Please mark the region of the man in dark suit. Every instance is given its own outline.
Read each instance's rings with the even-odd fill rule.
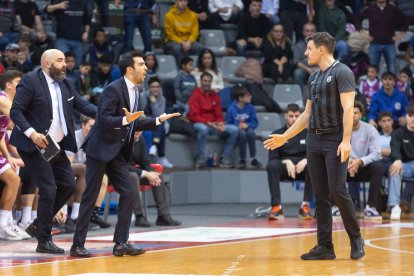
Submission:
[[[64,53],[56,49],[51,49],[44,52],[41,58],[41,68],[23,76],[17,88],[11,109],[10,116],[15,125],[9,142],[16,147],[30,174],[31,180],[39,186],[38,218],[25,229],[27,233],[38,240],[36,251],[42,253],[52,253],[63,254],[64,250],[53,243],[51,233],[54,216],[66,202],[73,192],[75,184],[75,180],[70,163],[64,151],[77,152],[72,115],[75,109],[88,117],[95,117],[97,110],[95,106],[82,99],[76,90],[72,81],[66,78],[66,66]],[[45,148],[48,144],[46,133],[61,147],[59,153],[48,162],[36,147]]]
[[[169,187],[162,181],[161,174],[154,169],[151,165],[151,162],[147,152],[145,140],[141,136],[141,131],[135,132],[135,142],[129,168],[132,184],[138,186],[135,190],[133,210],[136,218],[135,222],[135,226],[142,227],[150,227],[150,225],[143,213],[139,192],[139,184],[147,185],[151,185],[158,213],[158,216],[156,221],[156,225],[161,226],[177,226],[181,225],[181,222],[173,219],[170,215]],[[134,166],[139,164],[139,167]]]
[[[105,87],[100,99],[96,121],[85,140],[82,147],[86,155],[86,187],[81,200],[80,210],[72,246],[70,252],[71,256],[82,257],[91,257],[92,253],[85,249],[84,245],[88,229],[88,226],[100,188],[104,173],[106,173],[115,189],[120,195],[118,210],[118,221],[115,228],[113,255],[118,256],[143,254],[145,250],[134,247],[128,243],[130,223],[131,222],[134,188],[129,179],[128,161],[130,160],[134,142],[133,136],[136,130],[155,130],[159,124],[172,117],[181,115],[179,113],[169,114],[163,114],[153,119],[137,120],[144,112],[138,111],[139,101],[138,85],[144,81],[147,68],[140,51],[133,51],[123,55],[119,62],[119,67],[123,77]]]

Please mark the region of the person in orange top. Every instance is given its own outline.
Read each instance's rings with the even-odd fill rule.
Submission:
[[[229,168],[233,167],[233,163],[231,157],[238,135],[238,127],[234,125],[225,124],[222,113],[222,109],[220,97],[215,91],[211,89],[212,79],[213,78],[211,74],[207,72],[203,72],[200,77],[201,81],[201,87],[196,88],[189,99],[189,109],[188,120],[192,123],[197,132],[196,151],[196,161],[195,166],[198,168],[205,166],[206,161],[205,156],[205,148],[208,135],[218,135],[218,136],[226,139],[219,166],[225,168]]]
[[[175,3],[166,14],[164,22],[165,39],[166,47],[167,45],[166,53],[174,55],[174,56],[178,65],[184,55],[198,55],[204,47],[201,43],[197,42],[199,32],[199,28],[197,14],[192,11],[188,8],[188,0],[175,0]]]

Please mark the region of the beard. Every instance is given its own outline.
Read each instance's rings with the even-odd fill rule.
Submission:
[[[66,77],[66,68],[64,69],[59,69],[52,64],[49,70],[49,74],[52,79],[56,81],[63,81]]]

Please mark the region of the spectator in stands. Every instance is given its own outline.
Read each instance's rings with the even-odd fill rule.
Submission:
[[[218,27],[220,23],[230,23],[237,24],[242,10],[244,6],[241,0],[208,0],[209,9],[212,17],[214,27]]]
[[[102,55],[98,60],[98,66],[93,68],[91,76],[91,80],[92,92],[93,96],[90,102],[97,104],[100,96],[105,86],[115,80],[120,79],[121,75],[119,68],[117,65],[113,63],[113,58],[109,55]]]
[[[161,173],[158,173],[155,169],[151,167],[151,162],[147,154],[145,140],[141,136],[141,132],[135,132],[135,143],[133,149],[132,158],[130,164],[130,178],[132,183],[138,187],[133,191],[137,193],[134,197],[134,202],[135,226],[140,227],[150,227],[151,225],[143,213],[143,210],[140,198],[139,189],[139,185],[151,185],[152,190],[158,214],[155,224],[159,226],[177,226],[181,225],[181,222],[172,218],[170,214],[170,204],[169,185],[163,181]]]
[[[33,43],[35,43],[39,40],[42,41],[46,39],[52,40],[52,38],[47,36],[45,32],[43,24],[40,16],[40,12],[37,5],[35,1],[21,0],[14,1],[14,5],[16,12],[16,16],[17,20],[21,25],[21,33],[29,35]]]
[[[208,72],[213,76],[212,85],[212,89],[218,92],[224,88],[224,82],[221,70],[217,65],[216,58],[212,50],[205,48],[198,54],[197,65],[192,72],[197,82],[197,86],[200,87],[201,85],[201,79],[200,77],[203,72]]]
[[[13,5],[11,1],[5,0],[1,0],[0,3],[0,52],[4,50],[6,46],[10,43],[16,43],[18,39],[19,33],[21,26],[18,22],[16,17],[16,13]]]
[[[80,94],[85,100],[90,101],[93,95],[92,91],[91,80],[91,76],[92,66],[89,62],[83,61],[82,62],[79,67],[79,83],[80,87],[79,92]]]
[[[412,71],[408,68],[404,68],[399,72],[398,77],[397,83],[396,85],[399,91],[407,96],[407,98],[410,103],[414,103],[413,85],[413,81]]]
[[[67,52],[66,54],[65,52],[66,71],[66,76],[71,79],[72,79],[74,83],[77,90],[79,91],[80,89],[79,77],[79,73],[77,69],[75,68],[76,58],[75,54],[71,52]]]
[[[66,152],[71,162],[71,166],[76,179],[76,183],[73,197],[71,206],[68,206],[68,211],[67,213],[69,217],[66,221],[64,226],[65,232],[74,232],[76,223],[79,213],[79,209],[82,195],[86,187],[86,164],[85,166],[86,159],[86,155],[81,147],[85,139],[95,122],[94,118],[84,117],[82,119],[82,124],[80,129],[75,131],[76,144],[79,150],[74,154],[71,152]],[[100,207],[105,196],[109,179],[105,175],[103,179],[100,192],[97,201],[96,200],[94,211],[90,221],[93,224],[97,225],[101,228],[106,228],[110,227],[110,224],[104,221],[99,216]],[[89,230],[96,230],[92,224]]]
[[[414,2],[410,0],[394,0],[395,3],[400,10],[405,14],[408,19],[410,25],[414,25]]]
[[[262,164],[256,159],[256,137],[255,130],[258,125],[258,121],[255,109],[251,102],[252,95],[244,84],[237,84],[233,89],[233,98],[235,99],[227,110],[225,120],[227,124],[238,127],[239,162],[238,169],[246,169],[247,144],[249,148],[251,160],[250,163],[254,168],[258,169],[262,167]]]
[[[368,116],[368,122],[372,125],[377,128],[377,121],[379,113],[385,111],[389,111],[392,113],[394,122],[394,127],[402,126],[406,124],[405,118],[408,101],[406,95],[400,92],[396,86],[395,88],[395,75],[391,72],[386,72],[382,74],[381,80],[382,82],[382,87],[378,92],[374,94],[371,100],[369,113]]]
[[[316,15],[316,25],[319,32],[327,32],[335,38],[336,43],[335,48],[337,55],[337,59],[343,62],[347,62],[349,54],[349,47],[347,43],[346,22],[346,17],[344,12],[335,5],[335,0],[324,0],[324,3],[320,7]]]
[[[165,53],[174,55],[177,64],[179,64],[184,55],[199,54],[203,48],[203,45],[197,41],[199,33],[199,29],[197,15],[188,8],[188,0],[175,0],[175,3],[165,15],[164,23],[165,39],[167,49]]]
[[[305,181],[303,201],[299,210],[299,219],[311,220],[312,218],[310,211],[310,203],[312,199],[312,184],[307,170],[306,147],[306,143],[307,129],[304,129],[287,143],[276,149],[269,152],[269,161],[266,167],[272,207],[271,211],[268,217],[269,220],[280,220],[284,218],[284,213],[281,202],[280,180],[287,179],[295,181],[297,179]],[[291,127],[301,114],[298,104],[288,104],[285,114],[286,125],[279,129],[275,130],[272,134],[281,134]]]
[[[291,42],[288,36],[286,36],[284,32],[283,25],[279,24],[275,24],[272,28],[265,39],[264,44],[264,51],[265,59],[263,65],[263,72],[265,77],[269,77],[273,79],[278,84],[280,79],[285,83],[292,81],[292,71],[293,69],[291,65],[293,54],[291,47]]]
[[[260,13],[262,8],[262,0],[252,0],[250,7],[249,12],[242,15],[239,21],[238,27],[238,31],[236,44],[237,50],[237,55],[241,56],[245,56],[245,51],[263,51],[263,42],[270,29],[270,22],[268,18],[264,15]]]
[[[215,26],[210,12],[208,7],[209,3],[207,0],[189,0],[188,6],[191,10],[197,14],[199,24],[199,28],[202,29],[219,29],[219,25]]]
[[[201,87],[195,89],[189,100],[189,110],[188,119],[193,123],[197,133],[197,137],[195,153],[196,160],[195,165],[198,168],[205,166],[206,162],[206,158],[205,149],[208,135],[217,135],[226,139],[226,140],[220,162],[220,167],[228,168],[233,167],[233,163],[231,157],[235,143],[237,142],[238,129],[235,125],[224,124],[221,102],[220,98],[212,88],[212,82],[213,76],[208,72],[203,72],[200,77],[201,81]]]
[[[197,82],[195,77],[191,73],[193,69],[193,62],[192,58],[188,57],[184,57],[181,62],[181,69],[174,80],[174,91],[177,105],[179,110],[178,111],[182,113],[182,117],[187,117],[188,112],[189,110],[188,101],[193,92],[197,86]]]
[[[369,194],[367,203],[365,207],[364,214],[364,219],[382,220],[381,216],[376,209],[380,193],[380,189],[384,172],[383,171],[383,165],[380,160],[381,158],[381,150],[379,144],[379,135],[377,130],[371,125],[362,121],[361,120],[364,110],[362,103],[355,101],[353,115],[353,124],[351,142],[351,152],[348,165],[347,180],[349,182],[369,181]],[[350,190],[354,187],[356,183],[352,183],[349,188]],[[354,202],[360,198],[353,198]]]
[[[295,34],[296,40],[300,40],[304,38],[302,30],[304,25],[308,22],[312,22],[315,14],[314,7],[314,0],[297,1],[287,0],[280,0],[280,4],[279,11],[281,22],[284,27],[286,34],[292,41],[293,37],[293,31]]]
[[[388,178],[389,180],[389,169],[392,163],[391,154],[391,149],[390,145],[391,141],[391,137],[393,130],[393,122],[392,115],[390,112],[386,111],[385,112],[381,112],[378,118],[378,125],[380,126],[381,130],[379,138],[379,145],[381,149],[381,154],[382,158],[381,161],[383,165],[384,170],[384,176]]]
[[[17,55],[17,67],[22,73],[26,73],[30,71],[32,71],[33,68],[31,58],[31,53],[30,49],[32,44],[32,42],[30,39],[29,35],[25,34],[21,34],[18,40],[19,50],[19,51]]]
[[[379,91],[382,86],[382,84],[378,77],[378,67],[375,65],[369,65],[368,69],[367,70],[367,78],[361,79],[359,85],[359,91],[364,97],[367,103],[368,107],[370,106],[371,100],[374,94],[378,91]]]
[[[144,82],[144,88],[147,89],[148,89],[148,80],[153,77],[158,77],[158,61],[156,56],[155,53],[151,52],[148,52],[144,54],[144,61],[146,65],[147,69],[146,78]]]
[[[46,12],[55,16],[57,27],[57,32],[56,47],[63,52],[73,52],[76,56],[76,68],[81,62],[83,53],[82,46],[82,42],[87,42],[89,34],[91,17],[88,12],[88,4],[86,0],[71,1],[53,0],[51,4],[46,7]]]
[[[100,28],[99,28],[94,31],[93,37],[93,41],[90,43],[88,52],[89,56],[89,62],[90,62],[92,66],[96,66],[98,62],[98,59],[103,55],[113,55],[108,42],[107,39],[104,29]]]
[[[11,100],[16,92],[16,87],[21,79],[22,73],[15,70],[6,71],[1,77],[0,82],[0,138],[2,146],[0,148],[0,181],[5,184],[0,199],[0,239],[11,240],[20,240],[28,238],[27,234],[16,225],[13,222],[12,209],[17,196],[20,184],[20,179],[15,171],[18,165],[18,160],[13,157],[12,156],[7,146],[8,142],[7,131],[10,120],[10,114]],[[21,159],[19,162],[21,167],[22,165]]]
[[[400,40],[404,37],[408,27],[408,21],[403,12],[394,5],[387,3],[387,0],[376,0],[376,3],[374,3],[365,8],[357,18],[355,22],[355,26],[358,30],[362,30],[362,22],[364,19],[368,19],[369,25],[369,33],[368,38],[371,42],[369,48],[369,62],[373,65],[379,66],[381,55],[384,55],[384,58],[387,65],[387,70],[396,73],[396,55],[395,42]],[[402,31],[398,34],[395,34],[396,31]]]
[[[278,15],[279,13],[279,0],[263,0],[262,8],[261,13],[267,16],[271,24],[272,25],[276,24],[280,22],[280,19]]]
[[[0,56],[0,60],[2,71],[0,71],[0,75],[2,73],[9,68],[16,69],[18,68],[17,57],[19,50],[19,45],[14,43],[11,43],[6,46],[4,53],[4,56]]]
[[[307,81],[310,75],[316,70],[317,70],[317,66],[309,66],[308,63],[307,58],[304,54],[306,50],[306,43],[304,38],[310,36],[316,32],[316,27],[314,23],[308,22],[303,27],[303,38],[298,40],[298,38],[293,48],[293,65],[296,67],[293,72],[294,83],[298,84],[302,88]]]
[[[388,206],[390,207],[391,213],[390,220],[399,220],[401,215],[400,200],[400,194],[402,178],[414,178],[414,105],[410,105],[407,109],[406,117],[407,125],[393,131],[391,141],[391,156],[394,161],[390,167],[389,188]]]
[[[137,27],[141,35],[144,46],[144,53],[151,51],[152,47],[151,24],[156,25],[157,21],[156,12],[156,6],[154,0],[124,0],[124,48],[125,52],[133,50],[133,41],[135,29]],[[120,0],[114,0],[115,5],[119,5]]]
[[[156,77],[150,78],[148,83],[149,89],[144,92],[140,98],[142,109],[145,113],[145,115],[151,118],[156,118],[165,113],[166,104],[166,100],[162,93],[161,84],[160,80]],[[166,168],[171,168],[174,166],[168,160],[165,156],[165,148],[166,132],[164,124],[160,124],[155,131],[152,131],[152,143],[151,147],[150,152],[154,155],[158,155],[158,160],[156,161]]]

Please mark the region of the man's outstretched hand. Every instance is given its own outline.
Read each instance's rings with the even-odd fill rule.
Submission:
[[[264,146],[265,149],[269,150],[273,150],[285,144],[287,140],[283,135],[277,134],[272,134],[268,136],[271,137],[263,142]]]
[[[127,122],[130,123],[133,121],[134,121],[144,114],[144,111],[139,111],[131,113],[125,108],[122,109],[124,110]]]
[[[162,114],[158,117],[160,122],[162,123],[163,122],[173,117],[176,117],[181,116],[181,113],[177,113],[179,112],[175,113],[169,114],[164,113]]]

